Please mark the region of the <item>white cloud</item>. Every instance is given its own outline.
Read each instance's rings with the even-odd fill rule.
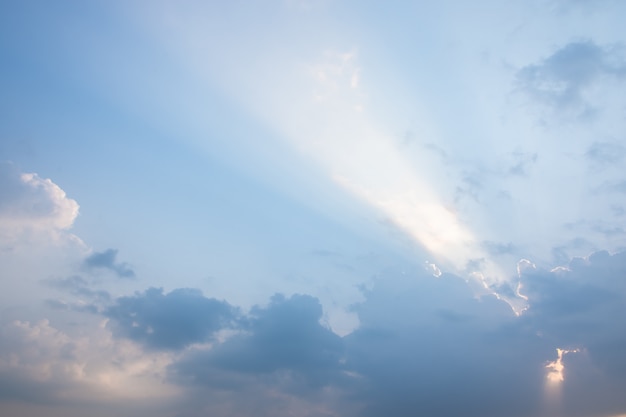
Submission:
[[[175,388],[162,382],[164,369],[171,359],[168,355],[144,352],[132,343],[112,339],[110,334],[104,327],[95,323],[80,334],[70,334],[55,327],[46,318],[35,323],[17,320],[3,324],[0,330],[0,386],[7,388],[13,385],[5,395],[12,399],[43,403],[63,401],[74,403],[87,401],[96,404],[122,401],[174,398],[177,392]]]
[[[79,212],[79,205],[75,200],[68,198],[65,192],[56,184],[49,179],[45,179],[34,173],[21,173],[13,163],[0,162],[0,188],[3,196],[0,202],[0,244],[10,246],[20,240],[25,239],[35,239],[42,237],[58,238],[64,232],[71,228]]]

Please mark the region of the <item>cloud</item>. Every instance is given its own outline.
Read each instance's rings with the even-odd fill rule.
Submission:
[[[195,391],[191,401],[205,412],[217,412],[210,404],[222,393],[239,393],[240,401],[228,410],[261,408],[272,399],[299,401],[299,412],[305,415],[339,415],[350,416],[389,415],[410,416],[424,413],[435,416],[456,415],[500,415],[510,407],[518,407],[518,416],[536,408],[536,399],[541,397],[545,361],[552,359],[553,349],[548,343],[532,345],[537,336],[526,330],[515,335],[506,328],[517,319],[506,303],[493,297],[476,299],[470,287],[460,278],[444,274],[439,280],[422,273],[392,276],[386,273],[366,295],[366,301],[354,307],[361,321],[359,329],[342,339],[320,324],[323,309],[316,299],[307,295],[275,296],[266,308],[255,307],[241,326],[244,331],[215,346],[191,349],[170,367],[170,380]],[[312,398],[326,401],[325,413],[314,412]],[[274,415],[290,415],[287,408],[274,411]],[[456,401],[448,401],[452,391]],[[503,388],[502,380],[511,381]]]
[[[509,168],[508,174],[515,176],[527,176],[528,174],[529,167],[537,162],[538,154],[536,153],[526,153],[517,151],[512,154],[512,155],[515,160],[515,164]]]
[[[78,214],[79,206],[75,200],[68,198],[63,190],[49,179],[43,179],[35,173],[21,173],[15,165],[9,162],[0,162],[0,205],[0,240],[11,245],[21,238],[38,236],[43,234],[55,236],[60,232],[71,228]]]
[[[70,381],[99,381],[92,372],[88,378],[78,371],[117,358],[126,364],[132,358],[161,356],[158,373],[150,375],[137,390],[165,381],[185,392],[180,402],[170,402],[167,408],[182,416],[246,414],[285,416],[296,411],[303,416],[448,416],[452,415],[532,417],[537,415],[608,416],[626,412],[626,361],[622,355],[626,346],[626,324],[617,318],[626,316],[626,253],[597,252],[586,258],[576,258],[565,268],[544,270],[525,260],[519,264],[520,292],[527,299],[528,309],[518,317],[505,301],[492,295],[477,297],[472,283],[445,272],[436,278],[424,270],[382,273],[371,288],[363,290],[364,300],[353,307],[361,326],[342,338],[323,325],[324,311],[318,299],[309,295],[273,296],[267,306],[255,306],[245,316],[228,303],[203,296],[199,290],[179,289],[169,292],[154,288],[119,299],[101,312],[109,321],[101,330],[111,337],[100,351],[80,338],[72,338],[44,322],[34,325],[19,321],[6,328],[0,343],[0,380],[6,383],[11,375],[21,375],[26,387],[38,378],[48,384],[57,371],[59,385],[75,394],[79,389]],[[71,292],[86,285],[82,277],[52,280],[47,284]],[[24,401],[58,398],[56,392],[45,384]],[[17,384],[7,397],[16,398],[26,392]],[[133,354],[116,353],[114,346],[132,350]],[[10,358],[18,351],[19,362]]]
[[[73,334],[55,327],[47,318],[35,322],[17,320],[0,323],[0,412],[18,416],[43,414],[41,410],[33,411],[38,406],[46,408],[46,415],[86,415],[80,409],[88,407],[94,411],[86,414],[102,415],[138,416],[138,406],[150,415],[160,415],[149,412],[153,406],[165,411],[165,401],[171,402],[175,395],[173,387],[163,383],[160,377],[167,356],[145,352],[126,342],[112,339],[104,327],[90,322],[79,334]]]
[[[112,271],[122,278],[132,278],[136,276],[134,272],[127,263],[121,263],[115,262],[118,251],[114,249],[109,249],[103,252],[95,252],[85,259],[84,264],[87,268],[92,269],[98,268],[111,270]]]
[[[519,250],[517,247],[510,242],[505,243],[501,242],[485,241],[481,244],[490,255],[495,256],[513,254]]]
[[[174,373],[179,377],[191,378],[195,382],[211,384],[216,383],[213,374],[213,370],[218,370],[246,374],[269,374],[281,371],[288,371],[296,373],[311,383],[323,384],[328,372],[335,373],[339,371],[343,350],[343,344],[341,338],[319,322],[322,317],[322,306],[316,298],[306,295],[294,295],[289,298],[275,294],[267,308],[254,307],[243,326],[244,332],[209,350],[201,350],[190,354],[172,368]]]
[[[357,384],[353,399],[366,403],[360,416],[396,415],[401,416],[424,415],[437,416],[462,415],[473,416],[533,416],[554,413],[554,406],[565,416],[606,416],[626,412],[626,402],[622,394],[626,388],[626,362],[623,353],[626,343],[626,324],[615,318],[626,316],[626,253],[611,255],[606,252],[597,252],[588,258],[573,260],[568,269],[544,270],[529,266],[520,271],[522,293],[528,298],[529,309],[518,318],[503,301],[490,297],[476,298],[468,285],[455,276],[444,274],[438,280],[417,274],[400,274],[381,277],[366,295],[366,301],[355,307],[361,322],[360,328],[345,338],[346,351],[344,368],[362,377],[362,384]],[[571,351],[559,363],[563,368],[563,381],[558,388],[547,386],[549,364],[558,361],[558,349]],[[555,403],[555,391],[560,389],[560,402]]]
[[[75,356],[76,344],[70,337],[51,326],[47,320],[43,320],[35,324],[27,322],[16,321],[0,328],[2,336],[0,344],[0,387],[1,397],[34,402],[50,401],[68,387],[67,381],[72,379],[72,374],[79,370],[70,365]]]
[[[158,350],[174,350],[183,348],[194,343],[202,343],[212,340],[216,332],[230,325],[231,321],[237,317],[237,310],[225,302],[203,296],[199,290],[191,289],[177,289],[164,295],[163,289],[151,288],[142,293],[137,293],[133,296],[121,297],[116,300],[114,304],[106,309],[104,313],[110,320],[108,326],[115,336],[130,339],[149,349]]]
[[[105,303],[110,301],[111,297],[110,293],[104,290],[99,290],[90,288],[90,283],[84,278],[77,275],[63,278],[50,278],[40,281],[45,285],[71,294],[81,298],[85,298],[92,302],[98,302]],[[53,302],[49,305],[61,306],[58,302]],[[67,306],[64,302],[63,306]]]
[[[619,164],[621,163],[626,155],[626,147],[618,142],[600,142],[596,141],[590,145],[585,155],[592,166],[597,169],[603,169],[609,166]]]
[[[572,355],[568,360],[577,361],[571,368],[571,382],[566,381],[563,387],[563,402],[565,415],[604,415],[622,413],[626,410],[626,402],[622,394],[626,389],[626,360],[623,354],[626,344],[626,324],[617,318],[626,316],[626,252],[611,255],[605,251],[599,251],[586,258],[574,258],[566,268],[559,268],[551,271],[539,270],[526,270],[522,276],[523,289],[530,301],[528,312],[522,317],[521,325],[532,327],[564,348],[581,349],[581,355]]]
[[[626,194],[626,180],[622,180],[624,181],[620,181],[609,183],[605,183],[601,188],[602,190],[606,190],[611,192],[615,192],[619,193]]]
[[[614,46],[599,46],[591,40],[571,42],[559,49],[539,63],[526,66],[519,70],[517,74],[517,81],[521,89],[533,98],[561,110],[575,110],[579,116],[591,115],[595,110],[595,103],[590,102],[587,96],[587,90],[604,77],[609,77],[620,80],[626,78],[626,61],[623,47],[618,45]]]
[[[532,322],[540,330],[551,334],[560,341],[568,344],[585,346],[593,357],[593,346],[611,341],[621,344],[626,343],[626,323],[611,318],[626,315],[626,251],[612,255],[605,251],[594,253],[587,258],[574,258],[566,268],[559,268],[551,271],[539,270],[528,270],[522,274],[524,290],[531,302],[528,312],[524,319]],[[622,358],[619,362],[613,363],[615,367],[626,370],[626,359]]]
[[[267,307],[255,307],[241,323],[240,332],[225,341],[210,348],[202,347],[191,349],[169,367],[169,380],[185,387],[190,395],[187,416],[216,415],[242,415],[281,416],[295,415],[308,416],[345,416],[354,415],[355,404],[343,400],[343,393],[351,384],[351,377],[343,371],[344,345],[342,338],[320,323],[322,316],[322,306],[316,298],[306,295],[294,295],[288,298],[275,294]]]
[[[543,376],[542,361],[550,357],[551,348],[537,340],[537,336],[526,330],[518,334],[507,331],[517,318],[506,303],[492,296],[477,299],[468,285],[458,277],[446,274],[437,279],[425,275],[410,273],[381,277],[366,295],[367,300],[356,308],[362,327],[346,338],[347,352],[346,367],[364,378],[356,397],[366,404],[361,416],[375,416],[384,415],[407,416],[421,415],[438,416],[462,415],[471,416],[531,415],[538,408],[537,398],[541,399]]]
[[[426,272],[383,273],[369,290],[364,290],[365,301],[353,307],[360,320],[359,329],[341,338],[320,323],[324,313],[318,300],[308,295],[274,296],[267,307],[254,307],[247,316],[239,316],[231,336],[206,345],[188,347],[168,368],[168,380],[185,389],[196,412],[190,410],[187,414],[242,412],[262,408],[270,415],[288,415],[295,405],[304,415],[403,416],[423,415],[512,416],[526,417],[554,413],[555,406],[569,416],[606,416],[626,411],[626,404],[621,394],[626,387],[626,362],[621,354],[626,346],[626,326],[616,318],[626,315],[626,253],[612,255],[599,251],[586,259],[574,259],[567,269],[541,270],[526,260],[520,271],[520,291],[528,301],[528,309],[518,317],[508,304],[494,296],[476,297],[471,285],[457,276],[444,273],[437,279]],[[163,340],[185,320],[155,319],[163,326],[154,331]],[[173,336],[168,340],[186,340],[168,348],[182,349],[194,342],[208,339],[191,331],[192,336]],[[136,324],[126,323],[127,332],[145,327],[139,308],[128,314]],[[556,363],[562,379],[556,388],[549,377],[554,373]],[[131,338],[151,348],[155,341],[146,342],[145,332]],[[162,291],[154,289],[132,299],[147,298],[150,291],[155,291],[156,298],[164,298]],[[315,408],[316,401],[324,401],[324,414]],[[560,403],[554,398],[560,389]],[[224,325],[214,325],[214,333]]]

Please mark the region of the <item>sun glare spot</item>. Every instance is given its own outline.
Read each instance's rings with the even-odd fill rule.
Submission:
[[[579,352],[579,349],[568,350],[564,349],[557,348],[557,359],[554,361],[549,363],[545,366],[548,371],[546,376],[549,383],[552,384],[561,384],[564,380],[564,373],[565,367],[563,363],[563,358],[565,354],[574,353]]]

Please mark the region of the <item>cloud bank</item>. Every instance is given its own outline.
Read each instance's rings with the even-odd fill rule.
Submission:
[[[626,361],[622,353],[626,347],[626,326],[617,318],[626,316],[626,253],[597,252],[586,258],[576,258],[566,267],[542,271],[527,261],[520,268],[520,292],[528,301],[528,309],[518,317],[507,303],[493,296],[477,297],[465,280],[445,272],[438,279],[424,271],[382,272],[370,289],[363,289],[365,300],[353,306],[361,326],[342,338],[323,325],[324,312],[317,298],[307,295],[275,295],[266,306],[256,306],[247,313],[192,289],[177,289],[168,293],[156,288],[112,300],[107,308],[82,314],[109,319],[103,330],[111,336],[108,347],[125,344],[138,355],[161,357],[158,373],[143,376],[153,383],[164,383],[180,391],[179,401],[172,399],[169,405],[185,416],[246,413],[259,408],[261,415],[289,416],[296,409],[304,415],[409,416],[425,414],[433,416],[514,416],[527,417],[560,414],[576,417],[608,416],[626,412]],[[17,374],[22,382],[5,391],[5,400],[22,401],[58,402],[60,386],[74,393],[80,369],[91,366],[80,344],[44,322],[34,325],[18,322],[4,325],[3,343],[0,347],[0,373],[4,381]],[[25,343],[37,334],[42,337],[35,347],[24,349]],[[38,381],[51,381],[55,384],[33,385]],[[52,347],[38,346],[48,340]],[[99,384],[90,385],[96,394]]]

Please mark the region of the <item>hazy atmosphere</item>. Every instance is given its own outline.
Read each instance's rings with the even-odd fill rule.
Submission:
[[[55,1],[0,1],[0,415],[10,417],[195,417],[218,416],[317,417],[626,417],[626,2],[618,0],[404,1],[308,0],[192,1]]]

